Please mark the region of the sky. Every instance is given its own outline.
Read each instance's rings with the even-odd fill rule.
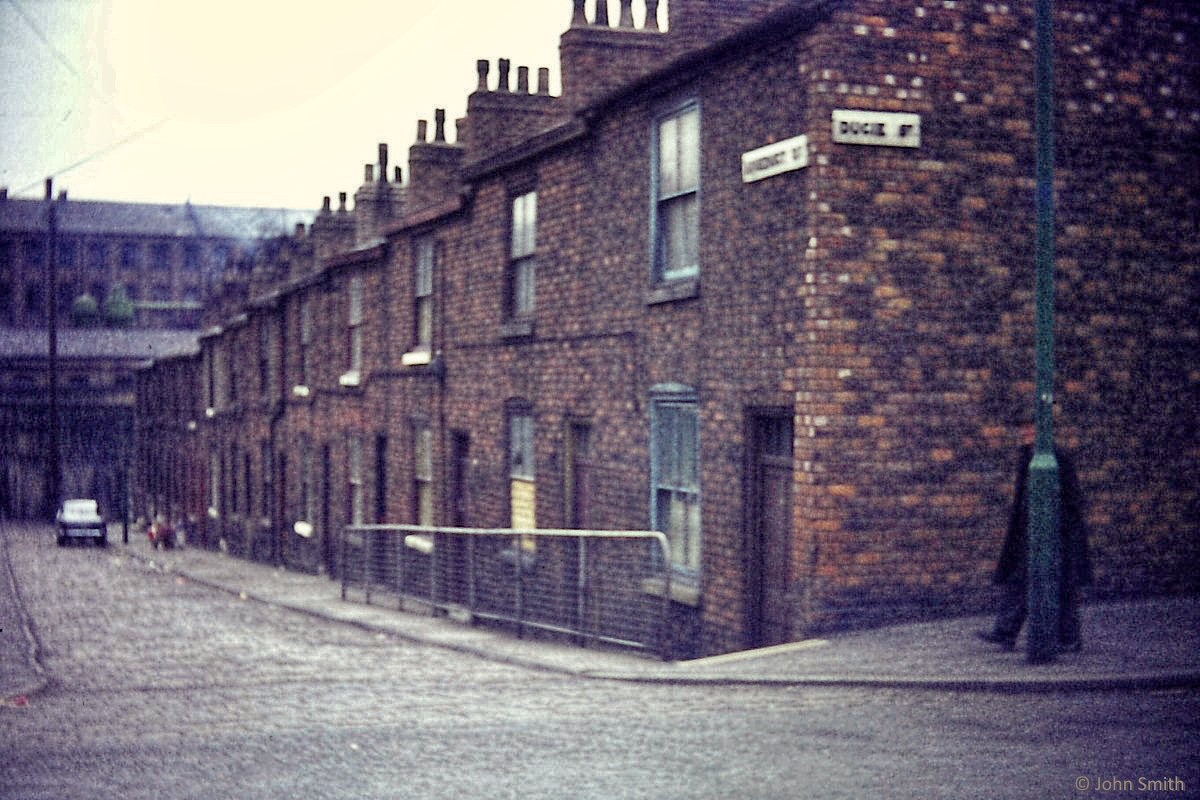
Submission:
[[[388,142],[390,165],[404,167],[420,118],[432,122],[435,108],[445,108],[449,122],[465,114],[467,95],[477,87],[476,60],[489,59],[494,89],[499,58],[511,59],[514,88],[517,66],[550,67],[552,94],[559,93],[558,44],[571,19],[572,0],[345,0],[313,3],[277,0],[0,0],[0,183],[13,196],[42,198],[46,176],[72,198],[317,209],[324,195],[352,194],[363,181],[363,164],[377,162],[378,142]],[[610,0],[610,19],[617,20],[617,0]],[[641,2],[635,2],[635,20],[641,25]]]

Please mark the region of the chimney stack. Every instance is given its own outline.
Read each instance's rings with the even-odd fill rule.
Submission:
[[[562,99],[567,109],[578,110],[610,90],[649,72],[666,61],[671,54],[672,42],[659,28],[657,20],[659,0],[645,0],[646,18],[643,27],[637,27],[633,15],[632,0],[619,0],[620,15],[615,27],[610,25],[608,0],[594,0],[594,21],[589,24],[586,18],[587,0],[574,0],[571,27],[560,36],[560,52]],[[732,7],[751,2],[772,2],[776,0],[687,0],[678,0],[677,5],[685,8],[694,3],[705,4],[706,12],[720,16],[724,3]]]

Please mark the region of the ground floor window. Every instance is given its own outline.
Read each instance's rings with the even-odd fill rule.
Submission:
[[[701,540],[701,499],[699,473],[699,430],[697,404],[694,393],[682,387],[674,387],[668,391],[657,392],[652,404],[651,435],[651,511],[653,527],[667,535],[672,566],[684,574],[698,575],[700,566]]]

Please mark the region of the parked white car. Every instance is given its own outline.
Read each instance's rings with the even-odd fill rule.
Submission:
[[[91,499],[70,499],[64,501],[56,516],[58,545],[63,546],[71,539],[93,539],[102,547],[107,546],[107,530],[105,521],[99,512],[97,500]]]

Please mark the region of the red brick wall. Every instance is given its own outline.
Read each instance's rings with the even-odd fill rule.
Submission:
[[[1032,13],[1029,3],[864,3],[844,3],[812,27],[685,67],[597,112],[585,131],[505,164],[476,165],[464,200],[451,164],[425,182],[414,168],[407,218],[389,227],[387,248],[370,258],[325,252],[349,220],[333,212],[311,234],[324,273],[282,286],[288,379],[277,439],[287,451],[289,483],[300,482],[299,440],[330,448],[331,531],[345,523],[347,435],[363,435],[367,518],[372,519],[375,436],[388,436],[387,519],[412,522],[412,425],[434,429],[438,522],[448,522],[447,470],[452,431],[470,435],[468,522],[477,526],[507,526],[509,519],[506,415],[509,400],[527,401],[535,417],[538,525],[565,525],[565,437],[570,419],[590,423],[594,527],[642,529],[650,523],[650,392],[658,384],[686,385],[697,393],[701,424],[703,559],[699,606],[691,613],[698,653],[729,650],[745,644],[747,424],[755,408],[791,408],[795,430],[791,584],[786,592],[795,637],[832,628],[984,609],[1009,505],[1019,423],[1031,414],[1033,388],[1033,243]],[[1098,594],[1196,590],[1197,432],[1197,144],[1195,12],[1167,2],[1101,13],[1094,4],[1058,4],[1058,441],[1077,456],[1092,528]],[[698,288],[669,300],[653,296],[649,262],[651,133],[655,115],[686,99],[701,104],[701,271]],[[527,332],[506,325],[503,302],[511,197],[534,188],[538,191],[537,313]],[[829,123],[834,108],[920,113],[920,149],[834,144]],[[437,238],[434,356],[430,365],[401,365],[412,338],[413,241],[424,234]],[[337,386],[345,367],[346,284],[352,273],[367,277],[365,370],[360,388]],[[810,167],[743,184],[741,153],[802,134],[809,136]],[[221,414],[205,426],[214,448],[269,436],[261,408]],[[287,395],[298,374],[298,301],[312,297],[317,328],[309,398]],[[321,543],[286,537],[299,561],[315,565]],[[232,329],[213,340],[236,349],[256,346]],[[416,156],[452,145],[416,145]]]

